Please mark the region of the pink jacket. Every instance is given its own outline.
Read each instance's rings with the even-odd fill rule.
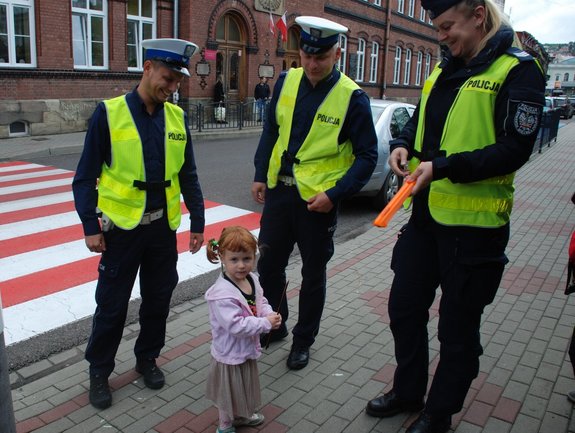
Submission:
[[[238,289],[221,275],[205,294],[208,305],[212,337],[211,353],[215,360],[222,363],[234,365],[242,364],[249,359],[257,359],[261,354],[261,348],[258,336],[263,333],[268,333],[271,329],[271,323],[264,317],[274,312],[264,295],[256,274],[249,273],[255,283],[256,295],[256,305],[259,318],[253,315],[245,299]]]

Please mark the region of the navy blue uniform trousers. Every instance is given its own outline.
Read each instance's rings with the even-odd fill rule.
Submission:
[[[429,361],[428,330],[429,312],[439,285],[442,292],[439,308],[438,337],[440,344],[439,360],[426,403],[426,410],[439,416],[451,415],[461,410],[467,393],[473,380],[479,373],[479,357],[483,353],[479,333],[481,317],[485,307],[493,301],[500,282],[507,259],[504,252],[509,236],[509,226],[493,229],[478,229],[466,227],[448,227],[432,222],[420,228],[411,222],[403,227],[394,249],[391,264],[394,275],[388,307],[391,329],[394,337],[397,366],[394,377],[393,389],[402,400],[421,401],[426,394],[429,372]]]
[[[90,374],[99,374],[108,377],[114,369],[114,359],[122,337],[133,285],[139,269],[141,300],[139,312],[140,331],[133,350],[137,359],[156,359],[165,343],[166,320],[168,316],[172,293],[178,282],[176,232],[171,230],[166,215],[148,225],[140,225],[131,230],[113,229],[105,234],[106,250],[102,255],[99,266],[99,277],[95,295],[97,306],[93,319],[92,332],[88,342],[85,356],[90,365]]]
[[[300,196],[296,186],[287,186],[279,182],[276,188],[266,190],[265,203],[260,223],[259,242],[261,252],[258,262],[259,279],[267,299],[274,311],[279,311],[285,324],[289,316],[287,294],[280,303],[286,280],[285,270],[296,243],[302,258],[302,281],[299,296],[299,315],[297,323],[293,329],[293,345],[309,347],[313,344],[319,329],[326,296],[326,266],[334,252],[333,236],[337,221],[337,208],[335,207],[328,213],[309,212],[307,208],[307,204]]]

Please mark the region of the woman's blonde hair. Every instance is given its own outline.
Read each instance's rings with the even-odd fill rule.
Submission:
[[[456,6],[457,9],[465,14],[469,17],[472,15],[476,7],[480,6],[484,6],[485,10],[485,18],[482,29],[484,35],[477,47],[476,54],[480,52],[484,48],[487,43],[497,32],[502,26],[512,27],[510,23],[497,4],[490,0],[464,0]],[[517,37],[515,36],[513,45],[520,47]]]
[[[220,255],[225,251],[236,252],[245,252],[252,253],[255,255],[258,249],[258,243],[257,239],[250,231],[243,227],[239,226],[231,226],[223,229],[221,234],[219,240],[211,239],[208,242],[206,248],[206,253],[208,260],[212,263],[218,263],[220,259]]]

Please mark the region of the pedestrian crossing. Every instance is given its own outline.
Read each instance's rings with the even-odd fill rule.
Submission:
[[[22,162],[0,162],[0,290],[3,310],[5,342],[8,346],[93,315],[95,307],[94,294],[97,277],[97,267],[100,255],[92,253],[86,248],[81,224],[74,207],[71,183],[75,172],[37,164]],[[260,214],[243,209],[205,200],[206,216],[205,239],[217,238],[224,226],[241,225],[258,234]],[[193,255],[188,251],[189,237],[188,213],[182,202],[182,223],[177,233],[178,243],[178,272],[181,282],[219,268],[206,259],[205,248]],[[139,298],[139,285],[137,280],[131,298]]]

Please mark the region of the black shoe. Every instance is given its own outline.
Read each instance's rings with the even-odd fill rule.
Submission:
[[[303,368],[308,365],[309,359],[309,347],[304,347],[293,345],[288,356],[287,363],[286,363],[288,368],[294,370],[298,370]]]
[[[390,417],[403,412],[420,412],[424,407],[423,401],[404,401],[400,400],[393,390],[379,397],[369,401],[366,407],[366,414],[377,417]]]
[[[283,340],[289,334],[286,326],[283,323],[278,330],[274,330],[267,334],[262,334],[260,337],[260,345],[264,348],[270,343]]]
[[[105,409],[111,406],[112,402],[112,396],[110,391],[107,377],[105,377],[99,374],[90,375],[90,383],[89,400],[91,404],[95,407],[99,409]]]
[[[424,411],[419,416],[411,425],[407,428],[406,433],[447,433],[451,426],[451,416],[444,416],[440,417],[434,416]]]
[[[156,366],[156,359],[149,359],[145,360],[138,360],[135,368],[136,372],[140,373],[144,378],[144,383],[148,388],[153,389],[159,389],[163,387],[165,383],[164,375],[160,369]]]

